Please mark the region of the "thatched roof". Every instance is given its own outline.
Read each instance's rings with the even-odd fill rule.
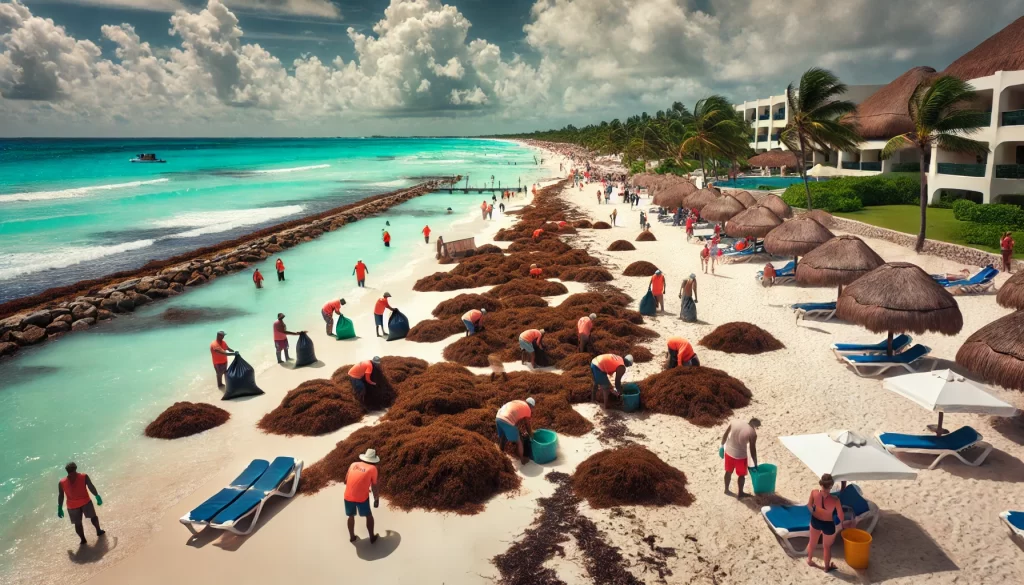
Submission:
[[[1024,390],[1024,311],[1017,311],[983,327],[971,335],[956,354],[956,362],[989,382],[1011,389]]]
[[[683,206],[683,203],[687,196],[697,191],[696,187],[687,181],[682,180],[671,182],[663,181],[653,188],[654,193],[653,204],[669,208],[673,208]]]
[[[633,184],[639,187],[649,187],[652,181],[656,179],[657,175],[650,173],[641,173],[633,176],[630,179]]]
[[[862,137],[866,140],[885,140],[914,130],[914,126],[909,114],[908,105],[909,100],[920,83],[934,76],[936,70],[930,67],[919,66],[911,69],[877,91],[856,107],[856,112],[849,117],[857,126]]]
[[[791,151],[775,150],[772,150],[756,155],[748,159],[748,164],[752,167],[766,167],[775,168],[785,166],[791,168],[796,168],[797,162],[797,156]]]
[[[953,336],[963,328],[963,318],[955,298],[918,266],[903,262],[893,262],[879,267],[858,279],[843,290],[837,301],[837,317],[848,322],[860,324],[872,332],[906,332],[921,333],[933,331]]]
[[[801,256],[810,252],[824,243],[834,238],[834,234],[817,222],[809,217],[801,217],[788,220],[768,233],[764,240],[765,250],[772,254],[787,256]]]
[[[1024,17],[1021,17],[949,65],[943,73],[968,80],[989,76],[998,71],[1015,71],[1024,69]]]
[[[808,217],[813,219],[826,228],[831,228],[833,224],[833,217],[829,212],[822,210],[812,210],[800,214],[799,217]]]
[[[996,299],[998,304],[1004,307],[1016,309],[1024,309],[1024,271],[1018,271],[1005,282],[997,293]]]
[[[673,175],[668,175],[653,184],[652,188],[654,192],[666,191],[670,189],[679,191],[685,195],[688,195],[698,190],[694,184],[684,178]]]
[[[758,206],[746,209],[733,217],[726,223],[726,231],[730,236],[743,237],[764,237],[773,229],[782,224],[782,220],[767,208]]]
[[[746,208],[752,207],[757,204],[757,200],[747,191],[732,191],[727,193],[727,195],[736,199]]]
[[[683,203],[687,208],[701,210],[707,205],[719,197],[719,196],[715,191],[705,188],[694,192],[684,198]]]
[[[884,264],[884,260],[859,238],[851,235],[841,235],[822,244],[804,256],[796,267],[796,279],[799,284],[811,286],[836,286],[847,285]]]
[[[706,219],[717,222],[724,222],[746,209],[741,203],[732,197],[725,196],[717,198],[709,203],[700,210],[701,216]]]
[[[770,194],[758,201],[758,205],[768,208],[776,215],[783,219],[793,218],[793,212],[791,207],[777,195],[773,194]]]

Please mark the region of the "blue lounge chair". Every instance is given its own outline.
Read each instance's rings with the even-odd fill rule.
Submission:
[[[253,485],[266,471],[270,464],[265,460],[255,458],[244,471],[227,486],[185,515],[180,518],[180,522],[188,528],[193,534],[197,534],[196,525],[204,527],[220,512],[235,501]]]
[[[270,465],[266,472],[247,490],[233,502],[214,516],[209,523],[209,527],[227,530],[233,533],[241,535],[249,534],[256,526],[260,512],[270,497],[278,495],[290,498],[295,495],[300,479],[303,462],[289,457],[277,457]],[[241,530],[237,525],[250,516],[252,516],[247,528]]]
[[[800,303],[790,306],[795,312],[797,321],[803,318],[819,318],[824,321],[830,320],[836,314],[836,302],[813,303]]]
[[[790,261],[780,268],[776,268],[775,284],[785,284],[795,282],[795,261]],[[755,278],[759,283],[763,280],[763,271],[758,271]]]
[[[917,344],[902,353],[890,356],[883,354],[859,355],[842,355],[838,357],[850,366],[858,376],[865,377],[880,375],[892,368],[901,367],[911,373],[918,372],[912,365],[916,362],[927,357],[930,352],[930,348],[921,344]]]
[[[799,538],[809,538],[811,514],[806,505],[794,505],[792,506],[766,506],[761,508],[761,514],[787,553],[793,556],[800,556],[806,554],[806,546],[801,550],[796,550],[790,539]],[[864,498],[859,486],[850,483],[846,489],[839,492],[834,492],[847,512],[852,509],[856,527],[869,533],[873,532],[879,518],[878,507]]]
[[[1020,511],[1005,511],[1000,514],[1000,518],[1005,522],[1012,535],[1024,542],[1024,512]]]
[[[944,279],[936,279],[937,282],[943,286],[953,294],[980,294],[985,292],[994,286],[994,277],[999,274],[999,270],[995,269],[991,264],[984,268],[969,278],[951,281]]]
[[[937,436],[933,434],[923,435],[915,435],[892,433],[880,433],[875,435],[885,449],[891,453],[914,453],[936,455],[935,460],[929,465],[929,469],[934,469],[943,458],[953,455],[963,463],[972,466],[977,466],[983,463],[992,450],[993,446],[982,440],[983,436],[970,426],[965,426],[951,433],[941,436]],[[972,460],[967,459],[960,453],[972,447],[978,447],[983,449],[982,453]]]
[[[882,341],[874,344],[850,344],[838,343],[832,344],[832,350],[837,356],[844,355],[873,354],[886,354],[888,346],[887,340]],[[902,334],[893,338],[893,353],[899,353],[908,348],[912,342],[912,337],[906,334]]]

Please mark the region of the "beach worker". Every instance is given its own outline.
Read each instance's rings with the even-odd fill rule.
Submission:
[[[252,279],[257,289],[262,289],[262,282],[264,281],[264,277],[260,272],[258,268],[254,270]]]
[[[429,240],[431,231],[429,225],[427,225],[423,228],[422,233],[425,239],[425,243],[429,243]]]
[[[621,381],[627,367],[633,366],[633,358],[630,354],[623,357],[612,354],[603,354],[592,359],[590,368],[593,380],[591,399],[596,402],[598,397],[603,395],[604,408],[607,408],[609,394],[614,392],[615,396],[620,396],[622,391]],[[615,377],[613,390],[611,378],[612,373]]]
[[[334,327],[333,315],[336,314],[342,317],[341,306],[347,304],[344,298],[339,298],[339,299],[328,301],[322,308],[322,317],[325,322],[327,335],[331,336],[335,334]]]
[[[834,480],[831,475],[826,473],[819,479],[819,489],[813,489],[810,495],[807,506],[811,514],[807,561],[808,566],[817,567],[813,557],[820,536],[822,540],[824,561],[823,570],[827,573],[836,569],[835,565],[831,563],[831,548],[836,537],[837,527],[834,517],[838,517],[840,527],[845,522],[843,507],[838,497],[832,495],[831,491],[834,485]]]
[[[390,233],[385,229],[382,229],[382,239],[385,247],[390,247],[391,239]]]
[[[492,203],[487,206],[487,211],[486,209],[488,219],[493,219],[493,211],[494,207]]]
[[[681,300],[680,318],[686,322],[696,322],[697,318],[696,310],[697,296],[697,284],[695,274],[691,273],[688,278],[684,279],[681,286],[679,295]]]
[[[365,287],[365,279],[368,269],[361,259],[359,259],[354,267],[353,274],[357,276],[357,285],[360,287]]]
[[[285,281],[285,266],[281,258],[277,258],[275,265],[276,270],[278,278],[278,281]]]
[[[709,262],[710,262],[710,247],[709,243],[706,243],[700,252],[700,259],[702,268],[704,273],[707,274]]]
[[[467,330],[466,337],[473,335],[483,328],[483,322],[487,312],[486,308],[482,308],[478,310],[472,309],[466,312],[462,317],[463,322]]]
[[[578,351],[583,352],[590,340],[590,337],[597,317],[595,313],[591,313],[589,316],[585,316],[580,318],[577,323],[578,337]]]
[[[735,420],[729,423],[722,438],[721,444],[724,451],[724,461],[725,471],[724,482],[726,494],[731,494],[729,488],[733,471],[738,477],[737,483],[738,487],[737,499],[744,497],[743,489],[748,469],[748,450],[753,463],[753,468],[757,468],[757,457],[756,446],[757,436],[756,429],[761,426],[761,421],[756,418],[752,418],[748,421]]]
[[[602,197],[602,193],[600,189],[599,188],[596,192],[598,205],[599,204],[601,204]]]
[[[376,356],[371,360],[366,360],[359,362],[352,366],[348,372],[349,379],[355,395],[357,399],[360,403],[365,403],[367,388],[366,384],[377,385],[372,379],[372,373],[375,366],[379,366],[381,362],[381,358]]]
[[[389,303],[387,299],[391,297],[390,293],[385,292],[382,297],[377,300],[374,309],[375,332],[380,331],[377,335],[378,337],[387,335],[387,333],[384,329],[384,322],[383,318],[385,309],[395,310]]]
[[[503,364],[500,354],[496,353],[492,353],[488,355],[488,363],[491,369],[491,377],[490,381],[494,382],[499,373],[502,377],[503,381],[507,381],[508,377]]]
[[[369,502],[369,497],[372,491],[374,499],[373,508],[379,507],[379,496],[377,492],[378,472],[376,465],[380,460],[375,450],[371,448],[359,456],[360,461],[354,462],[348,468],[345,481],[344,505],[347,518],[347,524],[350,535],[350,542],[354,542],[358,539],[354,531],[356,514],[365,518],[368,533],[371,544],[375,543],[379,536],[374,531],[374,520]]]
[[[776,276],[776,271],[772,263],[768,262],[765,266],[763,270],[762,277],[762,286],[767,287],[773,286],[775,284]]]
[[[670,369],[679,366],[700,366],[700,362],[695,353],[690,342],[686,339],[680,336],[674,336],[667,341],[668,359],[666,369]]]
[[[483,200],[481,205],[482,219],[486,219],[487,211],[487,204],[486,200]]]
[[[531,424],[532,410],[535,406],[535,400],[531,396],[525,400],[514,400],[504,404],[497,412],[496,419],[496,424],[499,441],[499,448],[503,453],[508,442],[516,443],[516,450],[522,464],[526,464],[528,460],[524,453],[523,443],[518,428],[520,424],[524,426],[528,438],[532,439],[532,429]]]
[[[1002,262],[1002,270],[1010,274],[1012,266],[1012,258],[1015,246],[1015,242],[1012,236],[1012,232],[1007,231],[1003,235],[1000,242]]]
[[[210,344],[213,365],[216,373],[218,388],[224,388],[223,377],[226,372],[228,364],[227,356],[234,356],[237,352],[230,348],[224,339],[227,334],[223,331],[218,331],[216,337],[215,341]]]
[[[665,312],[664,295],[666,287],[666,280],[661,270],[656,270],[650,281],[650,285],[651,291],[658,303],[662,312]]]
[[[505,211],[505,205],[503,202],[499,204],[499,208],[500,212],[504,213]]]
[[[277,318],[273,325],[273,333],[276,356],[278,363],[282,363],[281,356],[283,350],[286,362],[291,360],[288,353],[289,345],[287,338],[288,335],[298,336],[299,332],[291,332],[287,330],[284,321],[285,315],[282,313],[278,313]]]
[[[647,216],[646,215],[642,210],[640,213],[640,226],[643,230],[646,223]]]
[[[612,213],[610,214],[610,218],[612,226],[616,226],[617,213],[617,209],[613,209]]]
[[[544,232],[544,230],[540,228],[537,228],[539,229],[535,229],[532,233],[532,236],[535,240],[541,236]]]
[[[688,240],[693,237],[693,232],[695,220],[694,216],[688,215],[685,221],[685,232]]]
[[[530,278],[537,279],[541,279],[542,274],[543,270],[536,265],[538,264],[531,264],[529,274]]]
[[[69,519],[73,524],[76,532],[80,538],[80,544],[84,546],[87,542],[83,525],[83,516],[89,518],[96,531],[97,537],[102,537],[106,533],[101,528],[92,500],[89,495],[89,491],[96,497],[96,505],[102,506],[102,499],[88,475],[77,471],[77,466],[75,462],[69,462],[65,467],[67,476],[59,481],[58,490],[58,518],[64,518],[63,506],[66,496]]]
[[[521,362],[525,362],[528,355],[531,367],[536,367],[536,350],[539,349],[543,350],[542,339],[545,332],[543,329],[530,329],[521,333],[519,339],[519,343],[521,350]]]

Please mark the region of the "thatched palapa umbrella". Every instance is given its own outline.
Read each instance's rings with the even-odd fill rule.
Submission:
[[[831,228],[833,224],[833,216],[826,211],[818,209],[802,213],[799,217],[808,217],[816,221],[823,226],[827,228]]]
[[[921,333],[933,331],[949,335],[957,334],[963,328],[963,318],[955,298],[918,266],[903,261],[883,265],[858,279],[844,289],[837,300],[837,317],[849,322],[859,324],[875,333],[888,332],[888,355],[892,355],[892,344],[893,332],[906,332]]]
[[[777,195],[773,194],[770,194],[758,201],[758,205],[769,208],[774,214],[783,219],[793,218],[793,213],[792,208]]]
[[[834,234],[816,221],[808,217],[801,217],[786,221],[774,229],[765,236],[764,243],[765,250],[772,254],[784,256],[793,256],[796,263],[796,257],[806,254],[833,238]]]
[[[731,197],[725,196],[716,198],[701,209],[701,216],[709,220],[717,222],[724,222],[736,215],[744,211],[744,206],[738,201]]]
[[[1024,390],[1024,311],[1016,311],[981,328],[970,336],[956,354],[956,362],[989,382],[1011,389]]]
[[[669,183],[662,187],[656,187],[654,196],[652,201],[654,205],[670,208],[681,207],[686,197],[695,192],[697,188],[686,180],[680,180],[675,182]]]
[[[736,199],[746,208],[752,207],[757,204],[757,200],[747,191],[732,191],[726,194]]]
[[[657,176],[650,173],[641,173],[631,177],[632,184],[638,187],[649,187],[650,183]]]
[[[730,236],[753,237],[764,237],[773,229],[782,224],[782,220],[766,207],[755,206],[745,210],[734,216],[726,223],[726,231]]]
[[[753,167],[770,168],[779,168],[784,166],[790,168],[796,168],[797,164],[797,155],[791,151],[775,150],[770,150],[752,157],[747,161],[749,166]]]
[[[843,285],[848,285],[884,264],[884,260],[860,239],[851,235],[841,235],[827,241],[805,255],[796,268],[795,276],[798,283],[803,285],[821,287],[838,286],[841,295]]]
[[[1018,272],[1009,278],[1002,286],[998,292],[996,299],[998,304],[1004,307],[1011,308],[1019,310],[1024,309],[1024,272]]]
[[[710,189],[706,188],[693,192],[683,199],[683,205],[688,208],[700,210],[713,201],[718,198],[718,195]]]

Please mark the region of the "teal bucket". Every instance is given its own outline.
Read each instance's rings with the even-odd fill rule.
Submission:
[[[634,383],[624,384],[622,394],[623,410],[626,412],[633,412],[639,410],[640,406],[640,387]]]
[[[775,491],[777,472],[777,466],[772,464],[762,464],[755,468],[750,468],[749,472],[751,477],[752,487],[754,494],[761,494],[774,493]]]
[[[534,432],[531,442],[532,454],[533,461],[538,464],[544,464],[549,463],[555,460],[557,455],[557,434],[553,431],[545,429],[539,429]]]

